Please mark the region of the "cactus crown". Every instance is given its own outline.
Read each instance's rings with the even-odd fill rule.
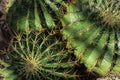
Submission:
[[[46,80],[50,79],[53,80],[61,78],[74,78],[77,76],[73,73],[70,73],[72,69],[68,69],[74,67],[75,62],[70,58],[69,57],[70,53],[69,55],[67,51],[66,52],[64,45],[65,47],[64,41],[59,41],[62,40],[58,37],[55,36],[60,36],[53,31],[48,32],[50,31],[43,30],[35,31],[30,30],[22,34],[16,35],[11,42],[11,48],[9,52],[9,56],[11,60],[11,67],[12,67],[17,70],[16,73],[17,73],[24,78],[31,80],[38,79]]]
[[[89,6],[89,10],[91,11],[91,14],[96,15],[96,18],[98,22],[99,23],[112,27],[119,26],[120,24],[120,12],[119,8],[120,6],[120,2],[117,0],[89,0],[89,4],[88,2]],[[91,17],[92,19],[95,18],[95,16],[93,17],[94,16]],[[90,16],[90,13],[89,14]]]

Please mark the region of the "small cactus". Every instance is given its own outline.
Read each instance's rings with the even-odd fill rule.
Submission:
[[[120,59],[119,50],[120,37],[119,26],[120,22],[119,17],[120,16],[119,7],[120,2],[114,2],[118,0],[75,0],[75,2],[70,2],[66,4],[67,8],[67,11],[60,20],[61,20],[63,27],[62,31],[61,32],[63,35],[66,40],[67,38],[68,43],[67,47],[70,48],[74,48],[75,50],[74,54],[80,61],[80,63],[83,63],[87,68],[88,72],[94,72],[102,76],[104,76],[108,74],[116,74],[120,73],[120,67],[119,69]]]
[[[9,63],[11,64],[11,68],[13,68],[17,74],[25,80],[25,79],[28,80],[51,80],[68,79],[74,79],[76,76],[75,72],[73,70],[75,63],[75,61],[72,61],[72,60],[69,55],[70,55],[66,49],[65,50],[65,45],[64,41],[59,41],[62,40],[59,35],[55,32],[54,31],[50,31],[50,32],[44,29],[45,30],[41,29],[43,30],[36,31],[30,30],[26,32],[17,34],[15,36],[12,40],[10,44],[10,50],[8,51],[9,55],[8,53],[10,59]]]

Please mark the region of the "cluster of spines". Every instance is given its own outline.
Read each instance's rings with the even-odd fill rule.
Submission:
[[[98,1],[92,0],[88,0],[84,2],[83,0],[83,2],[87,4],[88,5],[85,5],[83,9],[85,8],[85,10],[89,10],[88,13],[87,17],[88,16],[92,18],[91,20],[95,19],[98,24],[107,25],[105,26],[111,27],[115,27],[115,26],[119,27],[120,21],[119,23],[120,19],[120,13],[119,9],[120,3],[118,0],[100,0],[102,1],[96,0]],[[91,16],[91,15],[95,17],[94,18],[92,17]]]
[[[72,61],[71,57],[70,59],[70,54],[65,49],[65,45],[64,41],[60,41],[58,37],[57,37],[55,32],[54,31],[50,32],[45,30],[42,30],[34,31],[31,30],[24,33],[16,35],[11,42],[11,46],[8,56],[9,54],[10,59],[9,63],[11,63],[11,67],[15,69],[17,74],[23,78],[24,79],[35,80],[39,79],[46,80],[51,79],[49,80],[60,79],[69,79],[77,77],[77,75],[75,74],[73,69],[75,65],[75,61]]]

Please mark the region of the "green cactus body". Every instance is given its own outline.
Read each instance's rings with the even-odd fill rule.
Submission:
[[[64,39],[67,39],[68,43],[69,43],[67,47],[70,48],[74,48],[75,50],[75,52],[74,53],[77,58],[80,59],[80,63],[84,63],[84,64],[87,68],[89,72],[94,72],[100,75],[104,76],[108,74],[118,74],[120,71],[119,66],[120,68],[119,61],[119,47],[119,26],[120,22],[119,17],[120,19],[119,4],[120,4],[119,0],[116,4],[115,0],[96,0],[96,2],[93,0],[75,0],[75,2],[70,2],[66,4],[67,10],[65,14],[60,19],[60,20],[62,23],[63,28],[61,31],[64,37]]]
[[[15,80],[17,76],[15,75],[13,70],[11,70],[8,68],[10,65],[2,61],[0,61],[0,80]],[[18,78],[18,80],[19,80],[19,79]]]
[[[25,0],[15,0],[11,7],[8,8],[7,15],[7,17],[8,23],[13,31],[15,29],[23,31],[29,30],[27,29],[30,28],[37,30],[36,29],[38,30],[42,28],[43,25],[43,27],[48,26],[46,27],[50,29],[54,28],[56,23],[55,24],[55,19],[53,18],[52,11],[47,6],[43,0],[30,0],[32,1],[27,0],[23,1]]]
[[[117,26],[118,27],[120,23],[120,14],[119,16],[120,12],[119,10],[120,2],[116,0],[112,0],[108,1],[109,0],[104,0],[93,2],[95,1],[91,0],[89,2],[90,8],[92,12],[98,14],[98,18],[101,18],[101,21],[102,23],[111,27]]]
[[[42,30],[32,31],[34,30],[29,31],[19,34],[15,35],[15,37],[11,42],[10,46],[11,46],[9,53],[10,60],[9,63],[11,63],[11,68],[15,69],[17,71],[15,71],[22,79],[37,80],[56,80],[63,79],[68,80],[72,79],[72,80],[77,77],[77,76],[74,71],[74,69],[75,61],[72,61],[71,57],[70,59],[70,55],[66,49],[65,51],[65,45],[64,41],[59,41],[61,40],[60,37],[56,37],[59,35],[55,33],[57,32],[44,30],[40,29]]]

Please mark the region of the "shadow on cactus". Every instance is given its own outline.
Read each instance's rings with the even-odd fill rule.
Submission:
[[[16,74],[23,78],[21,79],[32,80],[40,80],[38,79],[45,80],[56,80],[63,79],[68,80],[72,79],[72,80],[77,77],[74,70],[75,61],[72,61],[72,59],[70,57],[71,54],[65,49],[65,43],[55,31],[50,31],[50,32],[44,29],[45,30],[41,29],[43,30],[35,31],[29,30],[29,31],[22,33],[17,34],[12,40],[10,46],[9,54],[10,59],[9,63],[11,63],[11,68],[14,69],[15,69]]]
[[[63,34],[64,38],[68,40],[68,48],[72,48],[71,47],[75,49],[75,53],[74,53],[77,58],[80,59],[80,63],[83,63],[87,68],[88,72],[96,73],[100,75],[104,76],[108,74],[118,74],[120,71],[120,58],[119,52],[120,50],[120,31],[119,24],[120,24],[119,20],[120,12],[119,13],[120,2],[117,0],[77,0],[73,3],[74,2],[70,2],[66,4],[67,8],[67,12],[64,14],[63,18],[60,19],[62,23],[63,27],[62,31],[60,32]],[[117,1],[119,2],[116,2]]]

